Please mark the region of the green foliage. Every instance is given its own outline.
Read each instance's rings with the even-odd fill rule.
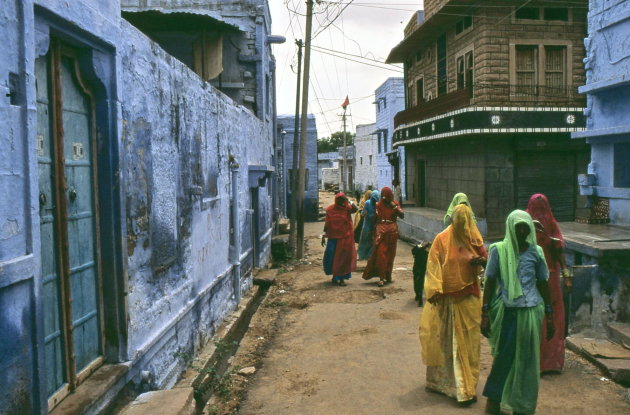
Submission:
[[[344,133],[341,131],[332,133],[331,137],[326,137],[318,139],[317,143],[318,153],[335,152],[339,147],[343,147],[343,143]],[[355,134],[349,133],[351,132],[346,132],[346,145],[349,146],[353,145]]]

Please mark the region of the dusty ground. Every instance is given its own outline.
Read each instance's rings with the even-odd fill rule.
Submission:
[[[346,287],[333,286],[321,270],[322,250],[318,239],[323,223],[313,223],[306,226],[308,256],[305,261],[280,273],[276,284],[254,318],[233,363],[237,367],[256,366],[257,372],[249,377],[234,374],[226,398],[216,398],[205,411],[213,414],[238,413],[244,415],[321,414],[482,414],[485,403],[481,393],[491,362],[487,341],[482,342],[481,377],[478,388],[479,402],[468,408],[461,408],[451,399],[424,390],[425,367],[421,363],[417,330],[420,310],[413,299],[410,246],[400,240],[395,265],[395,283],[383,289],[376,287],[375,281],[363,281],[357,271]],[[603,378],[598,371],[567,350],[566,368],[562,374],[543,377],[539,397],[538,414],[629,414],[629,391]],[[330,194],[323,194],[325,203],[330,201]]]

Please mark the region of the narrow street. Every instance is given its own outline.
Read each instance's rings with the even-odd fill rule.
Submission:
[[[424,390],[425,368],[420,360],[418,325],[420,311],[413,299],[411,246],[405,242],[399,241],[395,267],[395,283],[379,290],[374,280],[365,281],[357,271],[346,287],[333,286],[323,272],[321,266],[323,250],[319,243],[323,222],[306,224],[308,247],[307,263],[280,274],[266,301],[267,305],[258,311],[264,315],[271,308],[281,308],[278,323],[265,330],[261,328],[270,322],[267,318],[254,319],[250,332],[243,343],[256,342],[256,336],[273,336],[265,348],[262,359],[254,363],[258,370],[248,381],[238,413],[246,415],[317,414],[447,414],[483,413],[485,401],[481,393],[491,362],[489,346],[484,338],[482,346],[481,376],[478,388],[479,402],[468,408],[460,408],[453,400]],[[603,377],[596,369],[568,350],[565,370],[561,375],[543,376],[537,414],[626,414],[630,412],[627,390]],[[320,193],[324,206],[332,200],[330,193]],[[251,364],[251,356],[236,356],[236,362],[245,358]],[[240,353],[251,351],[247,346]],[[359,270],[365,263],[359,262]]]

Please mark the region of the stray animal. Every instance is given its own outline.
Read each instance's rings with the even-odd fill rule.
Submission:
[[[423,304],[422,296],[423,298],[424,283],[429,251],[432,244],[430,241],[422,241],[414,246],[411,251],[412,255],[414,258],[413,273],[413,277],[415,296],[415,301],[417,301],[420,308]]]

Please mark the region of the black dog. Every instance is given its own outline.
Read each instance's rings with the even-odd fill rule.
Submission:
[[[414,258],[413,273],[414,288],[415,294],[415,300],[418,302],[418,306],[422,308],[423,302],[422,298],[423,294],[425,276],[429,252],[432,242],[422,241],[421,243],[414,245],[411,251]]]

